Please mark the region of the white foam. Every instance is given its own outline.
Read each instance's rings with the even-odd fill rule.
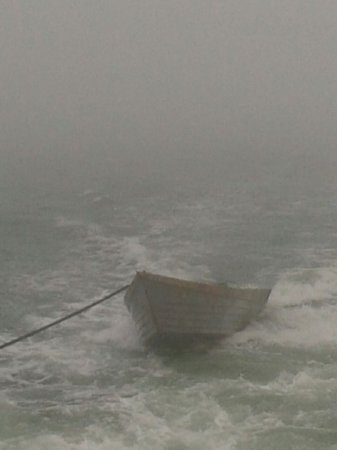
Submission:
[[[55,434],[41,434],[40,436],[28,438],[15,438],[3,443],[0,442],[0,449],[3,450],[79,450],[125,450],[130,449],[130,447],[126,447],[120,440],[102,436],[96,440],[89,437],[79,438],[68,438]]]
[[[331,298],[337,298],[337,268],[332,266],[328,267],[322,267],[315,269],[296,269],[283,275],[278,284],[273,289],[271,297],[271,301],[279,306],[294,305],[300,305],[312,301],[323,302]]]
[[[65,228],[70,227],[68,228],[79,227],[85,227],[85,222],[80,220],[81,219],[68,218],[64,216],[57,216],[55,219],[55,225],[56,227]]]
[[[266,344],[278,344],[293,347],[317,347],[323,345],[334,345],[337,341],[337,271],[335,267],[330,267],[313,270],[297,270],[285,275],[274,288],[263,314],[243,331],[233,336],[229,341],[234,344],[240,344],[258,342]]]

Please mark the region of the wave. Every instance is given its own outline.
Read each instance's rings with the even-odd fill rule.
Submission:
[[[325,345],[334,345],[337,341],[337,267],[323,267],[316,269],[297,269],[286,273],[274,287],[264,312],[259,319],[242,331],[233,336],[229,341],[234,344],[255,343],[282,345],[292,347],[302,347],[315,348]]]

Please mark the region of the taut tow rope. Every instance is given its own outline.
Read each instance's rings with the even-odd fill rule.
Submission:
[[[127,285],[113,292],[108,294],[92,303],[85,306],[69,314],[51,322],[37,329],[31,331],[10,341],[0,344],[0,350],[13,345],[17,343],[27,339],[44,331],[71,318],[76,316],[92,308],[97,305],[102,303],[116,295],[126,290],[130,286]]]

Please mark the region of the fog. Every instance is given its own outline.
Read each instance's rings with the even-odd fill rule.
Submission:
[[[262,176],[281,167],[292,167],[296,171],[334,173],[336,168],[337,118],[337,3],[332,0],[241,0],[156,0],[96,0],[17,0],[1,2],[0,31],[1,70],[0,75],[0,117],[1,189],[25,189],[30,186],[55,188],[66,185],[78,189],[105,180],[119,180],[132,185],[153,180],[167,186],[182,182],[201,183],[227,176]]]

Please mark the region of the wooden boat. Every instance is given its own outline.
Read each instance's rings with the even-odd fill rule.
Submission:
[[[138,271],[125,295],[125,303],[133,318],[145,344],[174,344],[183,345],[196,342],[217,340],[231,335],[237,331],[242,330],[263,308],[267,301],[271,291],[270,289],[245,288],[232,287],[225,284],[212,284],[189,281]]]

